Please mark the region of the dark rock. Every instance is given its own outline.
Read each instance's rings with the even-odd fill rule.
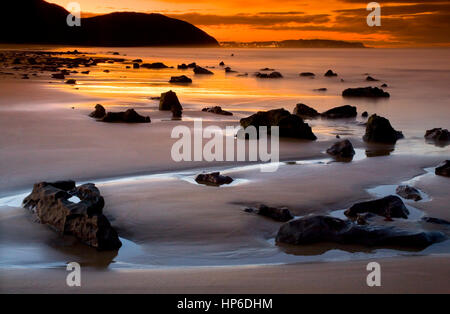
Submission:
[[[445,225],[450,226],[450,222],[443,219],[436,218],[430,217],[424,217],[420,220],[427,222],[428,223],[438,224],[441,225]]]
[[[106,115],[106,111],[105,109],[101,104],[97,104],[95,107],[95,110],[89,114],[89,116],[95,118],[99,119],[104,117]]]
[[[337,142],[327,149],[327,153],[338,158],[353,158],[355,152],[352,145],[350,141],[346,139],[346,140],[341,141]]]
[[[450,177],[450,160],[446,160],[438,166],[435,170],[435,174],[438,175],[443,176]]]
[[[76,84],[76,80],[74,79],[70,79],[68,80],[64,83],[72,85]]]
[[[172,76],[169,82],[172,83],[192,83],[192,79],[184,75],[180,75],[182,76]]]
[[[281,73],[279,72],[275,72],[269,73],[271,74],[257,72],[256,74],[255,72],[255,76],[259,78],[281,78],[283,77]]]
[[[223,115],[227,115],[229,116],[234,115],[231,112],[223,110],[220,106],[213,106],[215,107],[207,108],[209,107],[201,109],[204,112],[208,112]]]
[[[435,129],[427,130],[424,137],[428,140],[431,140],[439,142],[445,142],[450,141],[450,133],[447,129],[437,128],[433,128]]]
[[[90,73],[90,71],[82,71],[81,74],[86,74],[86,75]]]
[[[365,118],[368,117],[368,112],[366,111],[364,111],[361,116]]]
[[[200,174],[195,178],[196,183],[214,186],[218,186],[226,184],[229,184],[233,182],[233,180],[231,177],[227,176],[220,175],[220,172],[212,172],[214,173]]]
[[[327,88],[317,88],[319,89],[314,89],[314,91],[324,92],[327,91]]]
[[[150,69],[164,69],[169,67],[160,62],[155,62],[157,63],[145,63],[140,65],[140,67]]]
[[[53,75],[52,73],[52,78],[59,79],[65,79],[65,75],[62,73],[54,73]]]
[[[255,126],[258,132],[260,126],[279,126],[279,135],[282,137],[289,137],[312,140],[316,140],[317,138],[313,133],[310,126],[299,116],[290,114],[287,110],[280,108],[282,109],[275,109],[264,112],[264,111],[257,112],[249,117],[241,119],[240,123],[243,128],[247,128],[249,126]],[[268,128],[268,133],[270,133],[270,128]]]
[[[385,83],[384,83],[380,86],[383,88],[387,88],[389,86]]]
[[[367,76],[366,79],[366,81],[380,81],[370,76]]]
[[[338,74],[334,72],[330,69],[330,70],[327,71],[324,75],[324,76],[329,77],[334,77],[338,75]]]
[[[277,221],[284,222],[288,221],[294,218],[290,212],[288,208],[284,207],[274,208],[276,207],[271,207],[264,205],[260,205],[258,211],[256,212],[260,215],[271,218]]]
[[[389,218],[402,218],[407,219],[409,214],[408,210],[405,206],[402,200],[398,196],[390,195],[383,198],[379,199],[355,204],[345,211],[345,215],[349,217],[356,218],[357,214],[366,213],[372,213]]]
[[[196,66],[193,71],[194,71],[195,74],[210,75],[215,74],[207,69],[203,68],[199,66]]]
[[[414,201],[418,201],[422,199],[420,192],[415,188],[407,185],[399,185],[396,189],[396,194],[406,199],[413,199]]]
[[[404,137],[402,132],[393,129],[388,119],[374,114],[369,117],[367,122],[366,127],[365,135],[363,136],[363,140],[369,142],[377,142],[384,143],[395,144],[397,140]]]
[[[170,91],[161,94],[159,106],[159,110],[167,111],[171,110],[174,118],[179,118],[181,117],[183,108],[179,101],[177,96],[176,93],[170,90]]]
[[[133,68],[135,69],[139,69],[140,68],[140,64],[138,63],[133,63]]]
[[[361,87],[359,88],[350,88],[346,89],[342,92],[342,96],[347,97],[370,97],[374,98],[383,97],[390,97],[390,94],[381,89],[377,87]]]
[[[322,113],[321,116],[329,119],[350,118],[356,117],[357,113],[357,108],[353,106],[347,105],[343,105],[345,106],[336,107]]]
[[[303,72],[299,74],[300,76],[305,77],[315,77],[315,74],[311,72]]]
[[[260,69],[260,71],[275,71],[275,69],[269,68],[268,67]]]
[[[395,246],[417,248],[423,248],[435,243],[443,241],[447,238],[442,232],[409,231],[389,226],[357,225],[350,221],[322,215],[314,215],[292,220],[286,223],[281,226],[276,237],[276,242],[299,245],[304,245],[323,242],[329,242],[343,244],[354,244],[370,246]]]
[[[149,123],[151,122],[150,117],[146,116],[142,116],[137,113],[134,109],[129,109],[124,112],[107,112],[105,116],[100,120],[103,122],[116,122],[137,123]]]
[[[313,108],[301,103],[297,104],[293,111],[293,115],[297,115],[303,118],[314,118],[320,116],[320,114]]]
[[[61,181],[52,183],[42,182],[34,184],[33,191],[23,201],[23,206],[33,212],[41,224],[47,224],[62,234],[72,235],[76,237],[84,243],[100,250],[118,250],[122,244],[115,229],[111,226],[108,220],[103,214],[104,200],[99,191],[94,184],[85,184],[75,188],[75,181]],[[79,197],[80,201],[76,203],[69,200],[73,196]]]
[[[226,67],[225,70],[226,73],[236,73],[237,71],[232,70],[230,67]]]
[[[131,61],[134,63],[141,63],[144,61],[141,59],[136,59]]]
[[[178,69],[188,69],[188,66],[187,65],[183,63],[183,64],[177,66]]]
[[[225,64],[222,60],[219,64],[219,66],[224,66]]]

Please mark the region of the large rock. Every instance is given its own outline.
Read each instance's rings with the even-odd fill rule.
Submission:
[[[140,67],[150,69],[164,69],[169,67],[160,62],[155,62],[157,63],[145,63],[140,65]]]
[[[214,73],[207,69],[203,68],[199,66],[196,66],[193,70],[195,74],[210,75],[214,74]]]
[[[391,125],[388,119],[374,114],[369,117],[367,122],[366,127],[365,135],[363,136],[363,140],[369,142],[377,142],[384,143],[395,144],[397,140],[404,137],[402,132],[395,130]]]
[[[367,213],[371,213],[388,218],[402,218],[407,219],[409,214],[409,210],[405,206],[402,200],[398,196],[390,195],[383,198],[379,199],[355,204],[345,211],[345,214],[347,217],[356,218],[358,214]]]
[[[211,173],[199,174],[195,179],[196,183],[214,186],[219,186],[225,184],[229,184],[233,182],[233,180],[231,177],[227,176],[220,175],[220,172],[215,172]]]
[[[293,115],[297,115],[303,118],[314,118],[320,116],[320,114],[313,108],[301,103],[297,104],[293,111]]]
[[[334,144],[329,148],[328,148],[326,152],[331,155],[338,158],[348,159],[353,157],[355,153],[353,146],[350,141],[346,139],[346,140],[341,141],[337,142]]]
[[[347,105],[342,106],[336,107],[322,113],[321,116],[329,119],[350,118],[356,117],[357,113],[357,108],[353,106]]]
[[[90,117],[99,119],[103,118],[106,114],[106,110],[105,109],[101,104],[97,104],[95,107],[95,110],[89,114]]]
[[[172,83],[192,83],[192,79],[184,75],[180,75],[182,76],[172,76],[169,82]]]
[[[220,106],[213,106],[215,107],[211,107],[203,108],[202,111],[204,112],[208,112],[221,115],[225,115],[230,116],[234,114],[228,111],[223,110]]]
[[[443,176],[450,177],[450,160],[446,160],[438,166],[435,170],[435,174],[438,175]]]
[[[260,205],[257,214],[267,217],[271,218],[277,221],[284,222],[288,221],[294,218],[292,214],[290,212],[288,208],[284,207],[271,207],[264,205]]]
[[[173,117],[181,117],[183,108],[179,101],[177,96],[176,93],[170,90],[170,91],[161,94],[159,106],[159,110],[168,111],[172,111]]]
[[[42,182],[34,184],[33,191],[23,201],[23,206],[33,212],[41,224],[47,224],[62,234],[73,235],[86,244],[101,250],[116,250],[120,248],[122,244],[116,232],[102,212],[104,205],[104,200],[99,191],[94,184],[86,184],[76,187],[74,181],[59,181],[54,183]],[[79,199],[73,202],[72,201],[75,197]]]
[[[422,197],[419,191],[415,188],[408,185],[399,185],[396,189],[396,194],[406,199],[413,199],[414,201],[418,201],[422,199]]]
[[[150,123],[151,121],[149,116],[142,116],[137,113],[134,109],[129,109],[124,112],[107,112],[105,116],[101,119],[101,121],[106,122],[115,122],[136,123]]]
[[[358,88],[350,88],[346,89],[342,92],[342,96],[347,97],[370,97],[374,98],[383,97],[390,97],[389,93],[384,91],[384,90],[377,87],[362,87]]]
[[[390,226],[358,225],[350,221],[322,215],[313,215],[289,221],[281,226],[276,237],[276,242],[299,245],[304,245],[325,242],[329,242],[343,244],[354,244],[370,246],[396,246],[416,248],[423,248],[435,243],[443,241],[447,238],[443,233],[439,232],[411,231],[397,228]]]
[[[290,114],[287,110],[282,108],[280,109],[275,109],[267,111],[261,111],[246,118],[241,119],[240,123],[243,128],[247,128],[249,126],[255,126],[258,131],[260,126],[279,126],[279,133],[281,137],[289,137],[312,140],[316,140],[316,137],[313,133],[310,126],[299,116]],[[268,133],[270,133],[270,128],[268,128]]]
[[[433,128],[435,129],[427,130],[424,137],[428,140],[431,140],[439,142],[445,142],[450,141],[450,133],[447,129],[437,128]]]

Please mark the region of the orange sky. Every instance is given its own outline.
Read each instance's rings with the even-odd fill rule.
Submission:
[[[76,0],[81,6],[83,12],[96,13],[107,13],[115,11],[128,11],[161,13],[193,23],[220,41],[263,41],[293,39],[309,39],[313,38],[358,41],[363,41],[367,46],[384,47],[425,46],[450,46],[450,2],[446,0],[431,0],[421,1],[407,0],[379,1],[381,8],[381,27],[369,27],[366,22],[368,0],[326,0],[318,1],[296,0],[224,0],[220,1],[196,0]],[[74,0],[47,0],[65,7]]]

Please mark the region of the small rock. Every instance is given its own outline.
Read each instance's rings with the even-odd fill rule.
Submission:
[[[296,115],[300,116],[303,118],[315,118],[321,115],[313,108],[301,103],[300,103],[298,104],[297,104],[293,111],[293,114]]]
[[[438,166],[435,170],[435,174],[438,175],[448,177],[450,177],[450,160],[446,160]]]
[[[380,81],[370,76],[367,76],[366,79],[366,81]]]
[[[234,115],[231,112],[223,110],[220,106],[213,106],[215,107],[207,108],[209,107],[201,109],[204,112],[208,112],[223,115],[227,115],[229,116]]]
[[[315,74],[311,72],[303,72],[299,74],[299,76],[306,77],[315,77]]]
[[[281,78],[283,77],[281,73],[279,72],[275,72],[269,73],[271,74],[257,72],[256,74],[255,72],[255,76],[259,78]]]
[[[89,114],[89,116],[95,118],[99,119],[104,117],[106,115],[106,111],[105,109],[101,104],[97,104],[95,107],[95,110]]]
[[[274,208],[276,207],[271,207],[264,205],[260,205],[258,211],[256,212],[260,215],[271,218],[277,221],[284,222],[288,221],[294,218],[292,214],[290,212],[288,208],[284,207]]]
[[[334,72],[330,69],[330,70],[327,71],[324,75],[324,76],[329,77],[333,77],[338,76],[338,74]]]
[[[413,199],[414,201],[418,201],[422,199],[420,192],[415,188],[407,185],[399,185],[396,189],[396,194],[406,199]]]
[[[445,225],[450,226],[450,222],[443,219],[436,218],[430,217],[424,217],[420,220],[427,222],[428,223],[438,224],[441,225]]]
[[[74,79],[70,79],[68,80],[64,83],[71,85],[72,85],[76,84],[76,80]]]
[[[140,65],[140,67],[150,69],[163,69],[168,68],[168,66],[160,62],[155,62],[157,63],[145,63]]]
[[[347,97],[366,97],[375,98],[390,97],[390,94],[381,89],[377,87],[363,87],[359,88],[350,88],[346,89],[342,92],[342,96]]]
[[[182,76],[172,76],[169,82],[172,83],[192,83],[192,79],[184,75],[180,75]]]
[[[390,195],[383,198],[375,200],[365,202],[357,203],[352,206],[347,210],[344,213],[347,217],[356,218],[357,214],[366,213],[373,213],[382,216],[391,218],[402,218],[407,219],[409,214],[408,210],[405,206],[402,200],[398,196]]]
[[[226,184],[229,184],[233,182],[233,180],[231,177],[227,176],[220,175],[220,172],[212,172],[214,173],[199,174],[195,179],[196,183],[214,186],[218,186]]]
[[[146,116],[146,117],[140,115],[133,109],[129,109],[124,112],[107,112],[105,116],[100,120],[103,122],[116,122],[137,123],[149,123],[151,122],[150,117]]]
[[[337,142],[334,144],[329,148],[328,148],[326,152],[331,155],[338,158],[345,158],[343,159],[353,158],[353,157],[355,153],[353,146],[350,141],[346,139],[346,140],[341,141]]]
[[[368,112],[366,111],[364,111],[361,116],[365,118],[369,117],[368,116]]]
[[[214,73],[206,69],[199,66],[196,66],[193,71],[194,71],[195,74],[207,75],[211,75],[214,74]]]
[[[321,114],[322,117],[330,119],[351,118],[356,117],[357,113],[357,108],[353,106],[347,105],[343,105],[345,106],[336,107],[329,110]]]

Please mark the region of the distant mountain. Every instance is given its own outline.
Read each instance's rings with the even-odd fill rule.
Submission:
[[[187,22],[167,17],[160,14],[150,14],[127,12],[120,12],[81,19],[81,26],[68,27],[66,20],[69,12],[57,5],[48,3],[42,0],[9,0],[2,4],[2,16],[0,20],[0,43],[56,44],[98,46],[219,46],[217,40],[193,25]]]
[[[326,40],[316,39],[306,40],[301,39],[297,40],[273,41],[240,42],[223,42],[220,44],[224,47],[256,48],[271,48],[269,47],[278,48],[366,48],[363,43],[359,42],[351,42],[332,40]]]

